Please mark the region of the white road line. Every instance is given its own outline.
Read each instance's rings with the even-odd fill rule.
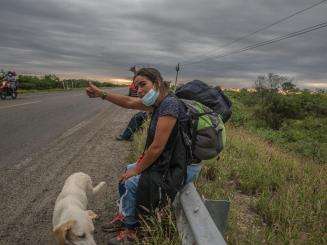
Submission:
[[[72,95],[73,97],[78,96],[83,96],[81,95],[86,96],[86,93],[80,93],[78,94]]]
[[[31,104],[39,103],[42,101],[40,100],[38,101],[37,101],[25,103],[13,105],[0,107],[0,109],[5,109],[15,107],[26,105]]]
[[[73,134],[77,131],[84,127],[86,125],[90,122],[90,120],[87,120],[83,121],[73,127],[69,129],[59,137],[62,139],[65,138]]]
[[[72,135],[83,128],[94,120],[99,116],[109,110],[107,108],[103,108],[101,111],[94,116],[83,121],[79,123],[71,128],[67,130],[60,136],[59,137],[60,140],[68,137]]]
[[[107,108],[104,108],[97,114],[95,116],[85,120],[79,123],[66,131],[60,136],[59,135],[59,139],[63,139],[72,135],[76,132],[83,128],[94,120],[95,120],[95,118],[104,113],[107,111]]]

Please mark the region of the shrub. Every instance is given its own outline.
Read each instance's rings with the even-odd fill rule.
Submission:
[[[111,87],[118,86],[110,83],[103,83],[96,81],[89,80],[83,79],[65,79],[60,81],[60,80],[57,76],[50,74],[43,77],[21,75],[18,77],[19,85],[20,83],[19,88],[22,89],[28,90],[35,89],[43,90],[47,89],[64,88],[79,88],[88,86],[88,83],[91,82],[97,86],[100,87]]]
[[[246,107],[242,104],[239,102],[235,100],[232,100],[233,105],[232,108],[232,115],[230,121],[233,125],[238,126],[243,126],[247,123],[249,115],[246,112]]]

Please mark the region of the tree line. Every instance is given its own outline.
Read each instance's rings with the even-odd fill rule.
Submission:
[[[53,74],[48,74],[46,75],[41,77],[28,75],[19,75],[17,79],[19,83],[19,87],[20,89],[29,90],[37,90],[60,89],[82,88],[87,86],[89,82],[91,82],[97,86],[100,87],[112,87],[119,86],[114,84],[106,82],[103,83],[98,81],[85,79],[59,79],[59,77]]]

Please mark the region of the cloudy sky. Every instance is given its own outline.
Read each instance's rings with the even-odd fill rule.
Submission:
[[[322,4],[281,23],[232,45],[225,46],[234,40],[320,1],[320,0],[147,0],[1,0],[0,11],[0,68],[14,69],[20,73],[33,73],[37,74],[56,73],[63,77],[86,77],[104,80],[129,78],[131,74],[127,69],[133,65],[158,67],[166,80],[175,80],[175,67],[178,62],[183,63],[180,79],[187,80],[198,78],[211,83],[218,83],[227,87],[250,86],[257,76],[271,72],[292,77],[300,87],[327,87],[327,27],[303,35],[245,52],[220,58],[213,57],[228,53],[259,42],[267,40],[327,21],[327,1]],[[197,63],[187,64],[196,61]]]

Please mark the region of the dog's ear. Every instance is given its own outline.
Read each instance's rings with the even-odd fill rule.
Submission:
[[[76,222],[76,220],[70,220],[54,228],[53,232],[55,237],[56,237],[59,243],[59,245],[64,245],[65,243],[65,238],[67,234],[67,233],[72,227]]]
[[[97,218],[99,216],[96,214],[91,210],[87,210],[87,213],[88,215],[92,220]]]

